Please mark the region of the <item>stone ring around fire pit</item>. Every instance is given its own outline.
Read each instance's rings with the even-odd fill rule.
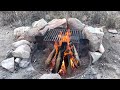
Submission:
[[[12,72],[14,72],[16,69],[15,70],[16,62],[19,67],[23,68],[27,67],[30,63],[30,61],[35,70],[39,72],[41,75],[46,74],[50,74],[51,72],[49,68],[46,68],[45,62],[50,54],[54,48],[54,43],[57,39],[58,41],[60,37],[63,36],[67,35],[68,39],[66,42],[69,49],[65,50],[64,52],[66,51],[70,53],[69,51],[71,50],[72,51],[72,55],[74,54],[74,58],[78,57],[79,55],[79,60],[77,61],[72,59],[73,61],[71,61],[71,60],[71,56],[67,56],[67,63],[69,58],[70,60],[69,65],[67,65],[67,67],[71,65],[72,67],[71,62],[76,61],[74,63],[74,64],[76,67],[78,66],[76,62],[80,62],[80,63],[79,67],[70,73],[68,74],[70,75],[61,76],[62,78],[71,79],[79,78],[80,76],[84,74],[91,64],[98,60],[101,57],[105,50],[102,44],[102,39],[104,34],[102,28],[94,28],[90,26],[88,26],[82,23],[82,22],[75,18],[69,18],[67,24],[69,25],[70,33],[69,33],[62,35],[58,38],[58,34],[60,31],[64,32],[69,28],[67,27],[66,29],[66,19],[64,18],[62,19],[54,19],[51,21],[47,23],[44,19],[42,19],[34,23],[33,23],[31,27],[27,26],[19,27],[15,29],[14,30],[14,36],[16,40],[16,42],[12,44],[13,48],[13,49],[7,56],[6,60],[4,60],[1,62],[1,66],[6,69]],[[73,44],[74,45],[67,44],[70,43],[71,40]],[[55,71],[54,73],[58,73],[58,69],[57,67],[57,72]],[[69,41],[69,34],[71,38],[70,41]],[[63,29],[58,29],[58,27],[61,28]],[[61,61],[60,64],[62,67]],[[65,40],[67,39],[63,39],[63,41]],[[66,60],[62,60],[62,62],[64,61]],[[77,53],[77,54],[75,53],[76,51]]]

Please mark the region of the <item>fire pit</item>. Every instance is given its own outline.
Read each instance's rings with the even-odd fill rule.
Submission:
[[[41,40],[41,36],[36,36],[37,47],[38,47],[35,51],[32,57],[32,62],[33,66],[38,72],[42,74],[47,73],[58,73],[60,74],[62,78],[74,78],[78,76],[83,75],[83,74],[87,69],[90,65],[92,61],[91,62],[91,58],[88,52],[89,48],[89,40],[85,39],[84,40],[84,35],[78,30],[72,29],[66,28],[68,29],[62,28],[56,28],[47,32],[44,37],[43,36]],[[43,48],[44,50],[45,48],[48,49],[47,52],[43,52]],[[44,42],[44,44],[40,44],[43,42]],[[40,48],[39,50],[37,49]]]
[[[17,41],[12,44],[12,49],[8,54],[6,58],[6,59],[1,62],[1,65],[3,68],[12,72],[16,71],[16,67],[18,68],[17,70],[19,70],[19,68],[27,68],[31,63],[33,66],[35,71],[37,71],[42,75],[41,78],[46,78],[45,74],[47,73],[47,78],[53,78],[52,75],[56,75],[55,74],[59,76],[59,78],[79,78],[86,71],[89,66],[100,58],[104,52],[104,48],[102,44],[103,35],[104,35],[103,31],[103,27],[97,28],[92,27],[84,24],[82,22],[75,18],[69,18],[67,21],[64,17],[63,19],[54,19],[48,23],[43,19],[34,22],[31,27],[25,26],[27,27],[19,27],[15,29],[14,30],[14,35],[16,40]]]

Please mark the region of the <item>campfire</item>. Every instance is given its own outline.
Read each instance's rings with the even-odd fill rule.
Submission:
[[[59,35],[58,36],[59,40],[54,42],[54,48],[50,54],[49,55],[46,61],[45,62],[45,63],[49,68],[52,73],[60,73],[58,74],[63,75],[70,74],[77,69],[80,65],[80,60],[76,49],[74,44],[72,43],[71,38],[71,33],[69,28],[67,24],[67,31],[64,33],[60,31]]]

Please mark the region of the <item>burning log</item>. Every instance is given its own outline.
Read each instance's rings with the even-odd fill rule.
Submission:
[[[56,58],[57,58],[56,61],[56,63],[54,68],[52,72],[56,73],[59,72],[60,69],[63,61],[64,53],[66,49],[67,43],[65,42],[63,42],[61,46],[58,50],[58,54]]]
[[[70,55],[68,55],[68,62],[67,73],[69,76],[72,72],[72,70],[70,60]]]
[[[80,59],[76,49],[74,45],[73,44],[74,50],[74,55],[76,59],[77,61],[78,59],[78,65],[80,65]]]
[[[51,53],[49,55],[46,61],[45,60],[45,65],[48,66],[53,58],[55,54],[55,49],[53,49]]]
[[[55,50],[55,54],[52,54],[53,56],[50,55],[50,59],[48,56],[48,60],[45,61],[49,63],[46,64],[50,64],[50,69],[52,72],[53,73],[59,73],[60,75],[71,74],[74,69],[78,68],[78,65],[80,65],[79,63],[80,61],[79,56],[75,47],[71,42],[70,39],[71,39],[70,35],[71,37],[71,33],[69,28],[67,28],[67,32],[65,34],[61,33],[58,35],[59,39],[59,41],[57,42],[55,42],[54,46]]]
[[[53,73],[57,73],[59,69],[60,65],[61,56],[61,52],[59,52],[56,60],[55,67],[52,71]]]

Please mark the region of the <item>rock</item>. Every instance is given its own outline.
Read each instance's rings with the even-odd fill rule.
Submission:
[[[15,42],[11,45],[16,48],[21,45],[28,44],[26,45],[30,45],[30,42],[26,40],[22,40]]]
[[[13,50],[9,50],[8,52],[7,50],[6,57],[4,58],[8,59],[6,58],[10,58],[14,56],[12,54]]]
[[[82,21],[86,21],[87,20],[87,16],[85,14],[82,18]]]
[[[48,20],[52,19],[51,18],[50,15],[45,15],[45,19]]]
[[[16,63],[20,63],[21,59],[20,58],[16,58],[15,61]]]
[[[52,21],[48,22],[48,25],[46,25],[50,28],[48,29],[53,29],[62,25],[66,23],[66,19],[64,18],[62,19],[53,19]]]
[[[46,26],[44,29],[39,31],[39,32],[43,37],[47,31],[48,29],[49,31],[49,26]]]
[[[44,74],[38,79],[62,79],[60,75],[57,73],[55,74]]]
[[[115,28],[118,29],[120,28],[120,16],[119,13],[115,19]]]
[[[40,29],[38,27],[35,27],[31,28],[28,32],[28,36],[35,36],[39,34]]]
[[[1,64],[2,67],[10,71],[10,72],[14,72],[14,57],[10,58],[7,59],[2,61]]]
[[[113,34],[117,34],[118,33],[117,30],[114,29],[110,29],[107,31]]]
[[[30,60],[28,59],[22,59],[19,64],[19,65],[21,68],[25,68],[30,64]]]
[[[30,42],[30,43],[35,42],[35,37],[33,36],[29,36],[27,33],[26,35],[22,35],[16,40],[18,41],[22,40],[26,40]]]
[[[89,40],[90,50],[90,51],[94,52],[99,50],[100,46],[102,43],[103,35],[104,37],[103,27],[101,28],[94,28],[90,26],[86,26],[88,27],[85,27],[83,32],[85,36],[85,38]]]
[[[14,30],[14,34],[15,38],[17,38],[21,36],[21,35],[25,35],[31,27],[27,26],[21,26],[23,27],[19,27],[15,29]]]
[[[38,27],[40,29],[47,25],[47,23],[43,18],[39,20],[32,23],[32,27]]]
[[[103,46],[103,44],[101,44],[99,50],[99,52],[103,54],[105,51],[105,50]]]
[[[71,29],[75,29],[82,30],[85,26],[85,24],[84,24],[79,20],[76,18],[69,18],[68,21],[68,23]]]
[[[99,60],[99,58],[103,55],[101,53],[97,52],[90,52],[89,50],[90,55],[91,55],[93,60],[92,63],[93,63],[98,60]]]
[[[31,50],[29,46],[25,44],[26,45],[22,45],[16,48],[12,53],[12,54],[14,57],[25,58],[29,58],[30,56],[30,54]]]

